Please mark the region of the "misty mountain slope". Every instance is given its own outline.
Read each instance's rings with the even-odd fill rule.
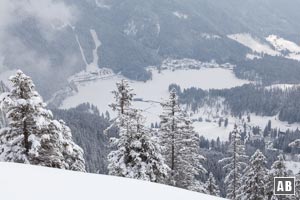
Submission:
[[[117,0],[106,1],[102,0],[63,0],[55,1],[51,0],[39,1],[35,0],[27,1],[14,1],[2,0],[1,5],[2,9],[0,39],[1,45],[0,56],[2,63],[0,73],[9,69],[20,68],[32,76],[44,98],[49,99],[52,93],[67,85],[67,78],[76,73],[86,68],[85,58],[88,65],[93,61],[93,53],[96,44],[90,31],[94,29],[102,45],[96,50],[99,57],[98,66],[110,68],[116,73],[120,72],[126,77],[136,80],[148,80],[151,76],[144,68],[153,65],[159,66],[165,58],[191,58],[203,61],[209,61],[213,59],[220,63],[228,62],[242,66],[247,54],[253,53],[251,49],[226,36],[231,34],[246,33],[262,40],[273,34],[298,44],[300,40],[298,36],[300,15],[296,8],[300,7],[300,3],[296,1],[285,2],[278,0],[259,0],[239,2],[235,0],[224,1],[210,0],[190,0],[184,1],[174,0],[170,1],[166,0],[159,1]],[[83,55],[79,51],[82,47]],[[273,65],[277,60],[272,61]],[[263,61],[261,65],[266,65]]]

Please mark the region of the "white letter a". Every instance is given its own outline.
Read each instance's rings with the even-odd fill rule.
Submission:
[[[282,183],[282,181],[278,181],[277,191],[284,191],[283,181]]]

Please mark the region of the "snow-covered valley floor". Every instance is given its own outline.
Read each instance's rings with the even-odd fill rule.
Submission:
[[[76,172],[62,170],[14,163],[0,163],[0,199],[3,200],[83,200],[97,200],[101,199],[110,200],[158,200],[162,199],[183,200],[221,200],[222,198],[215,197],[168,186],[159,184],[124,178],[109,176]]]
[[[158,115],[161,113],[161,107],[159,103],[164,99],[168,98],[168,86],[173,83],[179,85],[182,89],[191,87],[195,87],[204,89],[217,88],[217,89],[228,88],[241,85],[248,83],[247,81],[236,78],[231,69],[217,68],[202,68],[200,69],[181,69],[173,71],[169,69],[161,71],[161,74],[156,70],[152,70],[153,78],[146,82],[130,81],[130,84],[136,94],[136,98],[140,99],[140,101],[136,101],[134,106],[144,110],[149,124],[159,121]],[[66,108],[64,109],[75,107],[82,103],[88,102],[97,106],[101,112],[110,111],[109,104],[113,102],[113,96],[111,91],[115,89],[117,82],[125,77],[118,75],[109,78],[86,82],[77,83],[78,92],[64,100],[61,108]]]
[[[250,82],[236,78],[231,69],[218,67],[200,67],[200,69],[180,69],[173,70],[168,68],[163,70],[159,73],[155,68],[151,68],[153,76],[152,79],[146,82],[142,82],[129,80],[131,87],[134,89],[136,101],[134,101],[134,106],[143,110],[145,116],[146,116],[148,124],[159,122],[159,116],[162,111],[162,109],[159,103],[168,98],[168,86],[173,83],[177,84],[183,89],[193,87],[205,89],[209,89],[213,88],[217,89],[230,88],[248,83]],[[114,74],[112,73],[101,78],[95,79],[88,76],[84,76],[84,72],[81,77],[80,81],[76,82],[78,91],[64,100],[60,108],[68,109],[76,106],[82,103],[88,102],[97,106],[101,112],[109,111],[113,118],[114,114],[108,105],[114,101],[111,91],[116,89],[115,83],[125,78],[123,76]],[[209,139],[216,139],[218,136],[223,141],[228,139],[229,132],[233,129],[235,123],[239,120],[229,114],[225,115],[217,113],[215,108],[208,107],[206,108],[201,108],[199,112],[193,115],[192,119],[204,118],[202,122],[195,121],[194,124],[195,129],[199,134],[204,136]],[[250,126],[259,126],[263,130],[270,119],[273,127],[284,131],[288,129],[294,130],[300,127],[298,123],[290,124],[281,121],[275,116],[265,117],[251,114],[251,119]],[[219,127],[218,122],[218,117],[228,118],[229,122],[226,128],[223,126]],[[192,63],[192,65],[197,65],[197,63]],[[85,82],[83,77],[87,77]],[[206,122],[207,118],[210,122]]]

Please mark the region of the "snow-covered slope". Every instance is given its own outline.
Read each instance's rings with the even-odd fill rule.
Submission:
[[[280,56],[284,57],[288,59],[296,60],[300,61],[300,46],[298,45],[294,42],[287,40],[276,35],[270,35],[264,39],[260,39],[256,38],[250,34],[248,33],[240,33],[236,34],[232,34],[227,36],[229,38],[251,49],[253,53],[248,53],[246,56],[247,59],[260,59],[264,54],[272,56]]]
[[[252,53],[267,54],[273,56],[281,55],[280,54],[280,53],[271,48],[271,46],[265,43],[264,43],[258,39],[247,33],[239,33],[241,34],[236,34],[228,35],[228,39],[229,38],[238,42],[249,48],[254,52]]]
[[[141,181],[130,179],[108,176],[75,172],[27,165],[10,163],[0,163],[0,175],[1,179],[0,184],[0,199],[7,200],[76,200],[94,200],[104,199],[115,200],[141,200],[139,199],[148,200],[168,199],[177,200],[200,200],[222,200],[220,198],[180,189],[164,185]]]
[[[293,42],[287,40],[278,36],[274,35],[270,35],[265,39],[268,41],[274,46],[276,50],[281,51],[287,51],[285,50],[292,52],[299,53],[300,51],[300,46]]]
[[[291,59],[292,59],[300,61],[300,46],[293,42],[280,37],[275,35],[271,35],[266,38],[266,40],[269,42],[274,46],[277,51],[283,52],[287,55],[284,57]]]

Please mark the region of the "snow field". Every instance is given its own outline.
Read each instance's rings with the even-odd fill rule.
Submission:
[[[247,54],[246,57],[248,59],[259,59],[261,58],[261,54],[266,54],[272,56],[282,56],[289,59],[300,61],[300,46],[294,42],[287,40],[276,35],[270,35],[265,38],[265,40],[262,40],[258,39],[247,33],[240,33],[236,34],[232,34],[227,36],[229,38],[251,49],[253,53],[251,54]]]
[[[1,179],[0,184],[0,193],[1,199],[10,200],[42,200],[82,200],[86,199],[91,200],[107,199],[112,200],[138,200],[142,199],[144,200],[167,199],[180,200],[184,199],[191,200],[220,200],[223,198],[220,198],[176,188],[164,185],[131,179],[109,176],[69,171],[22,164],[10,163],[0,163],[0,175]],[[16,187],[19,190],[16,192]]]

